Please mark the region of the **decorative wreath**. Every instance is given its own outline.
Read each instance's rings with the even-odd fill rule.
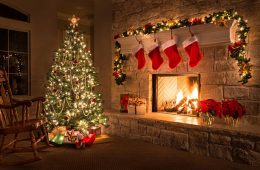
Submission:
[[[144,27],[140,27],[135,29],[132,27],[127,30],[121,34],[114,35],[114,39],[136,35],[142,35],[154,33],[163,31],[168,30],[176,29],[184,27],[189,27],[195,25],[213,23],[220,26],[226,26],[227,21],[232,20],[236,20],[238,23],[238,28],[236,32],[238,37],[238,41],[229,45],[228,49],[230,53],[230,57],[235,59],[239,68],[240,82],[245,85],[252,76],[251,71],[250,58],[247,57],[245,50],[247,44],[246,40],[248,33],[250,29],[247,24],[247,21],[235,11],[232,9],[223,11],[211,14],[202,18],[183,19],[177,20],[169,19],[165,21],[165,20],[159,23],[155,24],[147,23]],[[114,62],[114,70],[113,74],[118,85],[122,85],[126,78],[126,74],[123,73],[122,68],[123,61],[128,59],[124,55],[120,53],[121,47],[120,43],[116,41],[115,45],[116,51]]]

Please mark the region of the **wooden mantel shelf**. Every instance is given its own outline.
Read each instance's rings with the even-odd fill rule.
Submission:
[[[236,22],[232,20],[227,22],[227,27],[221,27],[217,25],[213,24],[206,24],[191,26],[191,30],[198,38],[201,46],[210,45],[214,44],[227,43],[231,42],[231,35],[233,35],[236,29],[232,28],[236,25],[232,23]],[[148,34],[150,35],[136,36],[138,37],[132,36],[117,39],[121,45],[121,52],[125,54],[129,54],[133,52],[131,51],[138,46],[138,41],[137,43],[136,37],[138,40],[142,40],[145,50],[152,42],[153,44],[154,36],[153,34]],[[182,47],[182,42],[190,36],[189,28],[187,27],[177,29],[173,29],[173,34],[177,39],[177,43],[178,47]],[[166,31],[162,31],[155,34],[156,39],[158,39],[159,43],[160,44],[170,39],[170,30]]]

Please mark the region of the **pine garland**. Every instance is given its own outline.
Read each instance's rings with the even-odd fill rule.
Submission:
[[[214,13],[208,15],[203,18],[198,18],[174,20],[172,19],[164,20],[161,22],[156,24],[148,23],[144,27],[140,27],[135,29],[132,27],[127,30],[121,34],[115,35],[114,39],[126,37],[130,36],[145,35],[159,32],[167,30],[176,29],[184,27],[189,27],[195,25],[213,23],[220,26],[226,26],[227,21],[232,20],[236,20],[238,23],[238,28],[236,32],[238,37],[238,41],[229,45],[230,57],[235,59],[239,68],[240,82],[245,85],[252,76],[251,73],[251,69],[252,65],[250,63],[250,58],[247,57],[245,51],[247,44],[246,40],[250,29],[247,24],[247,21],[243,19],[243,17],[238,14],[234,9],[230,9],[223,11]],[[116,41],[115,47],[117,52],[116,55],[120,57],[115,57],[114,61],[114,65],[115,65],[113,74],[118,85],[122,85],[126,78],[126,74],[123,73],[122,68],[122,64],[126,57],[120,53],[121,45]]]

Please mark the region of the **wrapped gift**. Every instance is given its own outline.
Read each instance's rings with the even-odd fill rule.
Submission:
[[[136,114],[136,106],[134,105],[128,105],[128,114],[134,114],[132,115]]]
[[[140,104],[142,105],[137,105],[136,108],[136,115],[144,115],[146,112],[146,104]]]
[[[101,134],[101,127],[99,126],[94,126],[90,128],[89,133],[91,134],[95,134],[96,136],[100,136]]]
[[[63,144],[64,139],[64,135],[62,134],[58,134],[50,141],[56,144],[60,144],[59,145]]]
[[[76,131],[73,129],[71,130],[67,130],[67,131],[64,137],[64,143],[70,144],[74,144],[78,137],[78,135],[82,134],[78,131]]]

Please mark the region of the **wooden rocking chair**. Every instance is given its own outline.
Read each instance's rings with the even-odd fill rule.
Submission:
[[[3,138],[0,142],[0,164],[8,164],[12,165],[29,163],[40,159],[37,149],[37,144],[44,139],[47,145],[50,146],[47,131],[45,126],[47,122],[47,120],[44,116],[43,104],[44,98],[40,97],[27,100],[17,100],[13,98],[8,79],[7,75],[5,70],[0,68],[0,122],[0,136]],[[7,159],[4,159],[6,154],[20,152],[27,152],[29,151],[33,152],[33,158],[23,161],[8,162]],[[16,144],[21,141],[29,141],[30,143],[29,147],[17,147]],[[23,133],[29,133],[29,138],[22,139],[18,139],[18,134]],[[14,139],[5,141],[8,135],[14,135]]]

